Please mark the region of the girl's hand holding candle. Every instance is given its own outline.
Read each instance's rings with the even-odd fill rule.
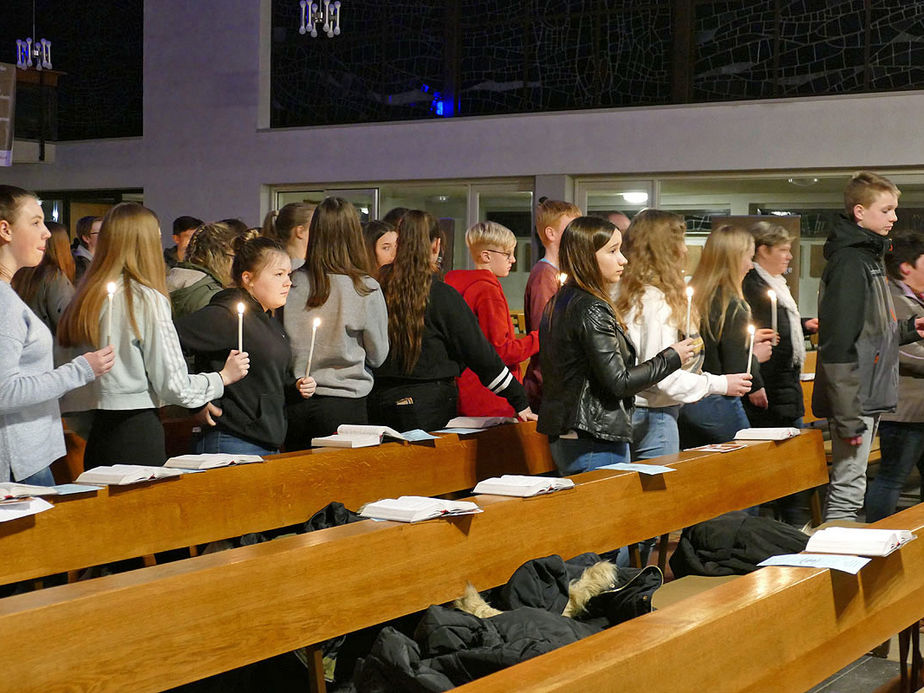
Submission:
[[[317,388],[317,384],[314,378],[306,376],[307,377],[298,379],[296,385],[302,397],[306,399],[310,398],[315,392]]]

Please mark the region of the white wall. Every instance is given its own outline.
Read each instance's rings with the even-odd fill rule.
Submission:
[[[489,117],[271,131],[259,129],[261,21],[268,9],[268,0],[161,0],[145,3],[144,56],[144,138],[60,143],[55,164],[17,165],[0,171],[0,181],[42,190],[97,188],[143,187],[146,204],[168,220],[183,213],[211,219],[235,215],[257,224],[266,208],[266,184],[517,176],[539,176],[544,188],[560,186],[559,195],[569,197],[570,175],[602,173],[641,174],[674,172],[920,166],[924,163],[924,139],[917,137],[919,115],[924,109],[924,93],[905,93]],[[316,48],[323,51],[325,39],[314,39]]]

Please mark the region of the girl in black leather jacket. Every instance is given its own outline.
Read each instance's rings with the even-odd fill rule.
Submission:
[[[620,277],[626,260],[620,251],[621,234],[612,223],[598,218],[578,217],[564,229],[560,249],[560,265],[568,279],[546,307],[540,326],[540,356],[543,375],[543,399],[539,415],[538,430],[548,435],[553,458],[563,476],[629,460],[628,443],[632,438],[631,422],[635,394],[649,387],[679,368],[693,355],[692,341],[687,339],[663,350],[648,361],[636,365],[636,353],[610,296],[610,290]]]

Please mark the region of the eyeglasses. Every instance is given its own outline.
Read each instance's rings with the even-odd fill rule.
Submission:
[[[515,253],[502,251],[491,249],[484,249],[488,252],[503,255],[509,260],[511,261],[515,260]]]

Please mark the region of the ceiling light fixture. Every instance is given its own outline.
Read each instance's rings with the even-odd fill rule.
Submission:
[[[300,0],[300,25],[298,30],[301,35],[309,34],[313,39],[318,36],[318,24],[322,25],[320,30],[330,38],[340,35],[341,31],[340,25],[341,7],[340,1],[322,0],[323,10],[318,3]]]
[[[621,194],[625,201],[631,204],[639,205],[644,204],[648,201],[649,197],[648,193],[643,191],[628,191]]]

